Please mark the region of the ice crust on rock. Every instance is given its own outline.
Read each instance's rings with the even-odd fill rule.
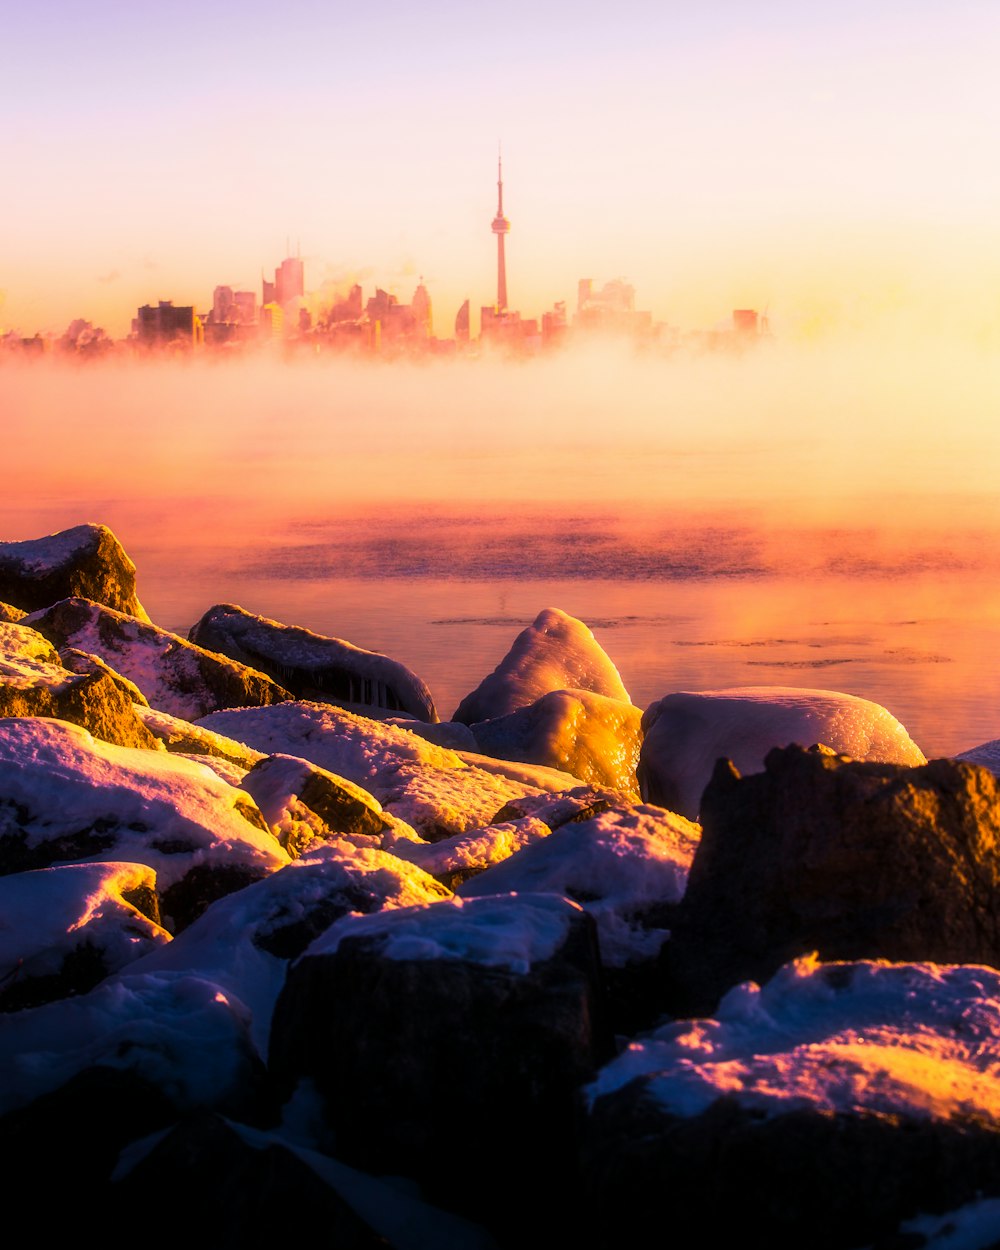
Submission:
[[[631,1044],[604,1068],[586,1091],[589,1104],[643,1077],[652,1096],[670,1114],[695,1117],[723,1096],[765,1115],[806,1107],[830,1114],[867,1112],[915,1118],[983,1117],[995,1121],[1000,1113],[1000,972],[977,965],[893,964],[882,961],[825,964],[806,956],[784,966],[763,988],[746,981],[724,996],[713,1018],[676,1021]]]
[[[507,715],[476,723],[472,728],[479,750],[500,759],[521,761],[559,769],[580,781],[617,788],[637,798],[636,766],[639,758],[641,712],[630,703],[587,690],[553,690],[534,702]]]
[[[494,671],[472,692],[463,699],[452,719],[469,725],[507,715],[534,702],[551,691],[570,689],[590,691],[627,703],[631,701],[614,664],[596,641],[592,632],[584,623],[557,608],[546,608],[515,640],[510,650]]]
[[[96,656],[134,683],[152,706],[178,718],[192,720],[222,707],[274,704],[291,698],[291,694],[263,673],[233,659],[215,653],[149,623],[83,598],[70,598],[30,615],[25,622],[60,647],[72,647]]]
[[[235,604],[222,604],[211,607],[189,632],[191,641],[268,673],[299,698],[349,705],[365,713],[374,708],[404,713],[431,723],[438,719],[431,694],[425,683],[404,665],[384,655],[359,648],[350,643],[247,612]]]
[[[643,741],[637,773],[642,798],[697,820],[702,796],[719,757],[731,759],[741,774],[759,772],[770,749],[795,744],[805,747],[820,743],[855,759],[915,765],[926,763],[925,757],[898,721],[882,705],[854,696],[831,691],[778,687],[746,687],[710,691],[673,693],[648,706],[642,718]]]
[[[457,892],[465,899],[482,894],[537,892],[561,894],[575,900],[596,920],[603,963],[612,968],[656,955],[670,934],[662,919],[681,900],[700,833],[699,827],[684,818],[649,804],[612,808],[581,822],[565,824],[543,840],[536,838],[515,854],[461,885]]]
[[[399,818],[427,839],[436,840],[492,823],[494,815],[510,800],[539,792],[538,788],[466,764],[456,753],[399,728],[366,718],[332,705],[298,701],[265,708],[220,711],[201,719],[199,725],[234,738],[266,754],[285,754],[301,757],[362,787],[378,799],[386,813]]]
[[[532,965],[550,959],[564,942],[578,905],[555,894],[502,895],[466,899],[456,898],[431,905],[345,918],[335,924],[305,951],[307,957],[334,954],[342,942],[352,939],[367,939],[377,944],[381,956],[394,961],[455,960],[527,974]]]
[[[0,862],[18,865],[27,856],[31,868],[68,860],[127,861],[146,864],[155,870],[161,891],[178,883],[192,868],[215,866],[263,876],[288,863],[288,857],[264,826],[263,819],[248,795],[222,782],[207,768],[169,754],[114,746],[93,738],[85,729],[64,722],[37,718],[0,719]]]
[[[83,524],[42,538],[15,542],[0,542],[0,599],[31,613],[71,596],[83,596],[144,621],[150,620],[135,593],[135,567],[110,529],[103,525]]]

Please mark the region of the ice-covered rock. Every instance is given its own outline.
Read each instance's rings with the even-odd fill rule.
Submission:
[[[84,524],[43,538],[14,542],[0,542],[0,599],[28,612],[36,611],[66,598],[81,596],[147,622],[149,618],[136,596],[134,565],[111,530],[104,525]]]
[[[291,626],[248,612],[233,604],[221,604],[209,609],[190,631],[190,641],[266,672],[298,698],[350,706],[359,711],[375,709],[407,714],[428,723],[438,720],[430,692],[424,682],[402,664],[379,653],[367,651],[339,639],[327,637],[301,627]]]
[[[497,811],[510,800],[539,792],[538,788],[466,764],[456,753],[408,732],[328,704],[293,702],[265,708],[220,711],[204,718],[198,723],[268,754],[285,754],[301,757],[364,788],[378,799],[385,812],[400,819],[431,841],[491,824]]]
[[[192,974],[219,985],[230,999],[238,1000],[251,1012],[250,1034],[261,1056],[266,1057],[273,1006],[285,979],[288,962],[302,953],[308,945],[344,915],[428,904],[450,896],[450,892],[420,869],[381,851],[355,847],[341,840],[323,845],[266,878],[216,902],[166,947],[147,956],[132,969],[138,973],[166,971]]]
[[[643,741],[637,770],[642,798],[697,820],[702,795],[718,758],[730,758],[742,774],[759,771],[770,748],[795,744],[805,747],[820,743],[855,759],[914,765],[924,764],[925,758],[899,722],[882,706],[857,697],[830,691],[776,687],[749,687],[710,691],[673,693],[648,706],[642,718]]]
[[[482,1178],[517,1174],[517,1183],[505,1186],[502,1204],[490,1203],[489,1217],[522,1231],[529,1215],[538,1245],[559,1244],[551,1238],[566,1218],[565,1190],[573,1171],[577,1089],[611,1046],[602,1028],[592,921],[573,903],[552,895],[521,895],[448,902],[340,920],[293,965],[275,1011],[270,1053],[272,1069],[288,1090],[305,1077],[313,1083],[346,1161],[385,1172],[404,1171],[424,1183],[430,1200],[443,1198],[460,1210],[481,1209]]]
[[[253,749],[242,743],[206,728],[157,710],[137,706],[134,711],[150,732],[169,752],[186,756],[205,756],[223,760],[247,771],[265,757],[265,753]]]
[[[72,647],[99,657],[138,686],[151,706],[181,719],[193,720],[219,708],[267,705],[291,699],[291,694],[266,675],[225,655],[217,654],[158,627],[83,598],[69,598],[27,617],[25,622],[59,647]]]
[[[789,959],[813,950],[830,959],[877,958],[1000,965],[1000,782],[984,768],[941,758],[920,767],[848,760],[822,748],[787,747],[770,752],[763,772],[741,778],[728,761],[720,761],[703,801],[703,832],[674,928],[670,960],[679,1011],[710,1011],[721,993],[744,979],[765,980]]]
[[[392,826],[383,818],[381,804],[372,795],[357,785],[299,757],[275,753],[260,761],[242,778],[241,785],[254,799],[272,830],[289,853],[298,854],[314,840],[339,835],[360,835],[364,838],[375,839]]]
[[[21,718],[0,720],[0,875],[75,861],[124,861],[148,865],[155,870],[164,926],[176,930],[191,922],[213,900],[269,874],[290,861],[247,794],[223,782],[205,767],[169,754],[118,747],[97,740],[80,727],[56,720]]]
[[[1000,1196],[1000,974],[990,969],[929,964],[821,963],[807,957],[785,967],[761,990],[751,982],[734,989],[722,1000],[714,1019],[682,1019],[630,1044],[586,1089],[591,1109],[583,1159],[594,1246],[607,1248],[643,1244],[648,1228],[670,1211],[671,1239],[680,1244],[738,1245],[752,1228],[762,1244],[788,1250],[806,1246],[837,1250],[890,1240],[918,1211],[947,1210],[981,1195]]]
[[[555,690],[574,689],[589,691],[629,703],[630,699],[616,668],[584,623],[558,609],[550,608],[542,611],[531,625],[519,634],[508,653],[493,672],[472,692],[463,699],[452,719],[469,724],[505,716]]]
[[[83,726],[96,736],[121,746],[159,749],[159,744],[138,718],[129,695],[122,690],[113,675],[98,670],[79,676],[64,668],[52,645],[33,629],[22,624],[0,623],[0,717],[39,716],[68,721]]]
[[[53,867],[0,878],[0,1011],[15,1011],[89,991],[99,982],[171,938],[158,922],[159,914],[154,871],[139,864],[114,862]]]
[[[479,751],[500,759],[520,761],[559,769],[584,782],[612,786],[638,798],[636,771],[641,740],[640,727],[642,712],[631,703],[583,690],[555,690],[507,715],[476,723],[472,728]]]

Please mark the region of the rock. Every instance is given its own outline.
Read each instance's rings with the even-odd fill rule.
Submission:
[[[80,727],[51,719],[21,718],[0,720],[0,876],[82,859],[94,862],[125,861],[149,866],[156,874],[164,926],[174,931],[189,923],[214,899],[259,879],[289,862],[248,795],[220,781],[209,769],[163,752],[133,750],[101,743]]]
[[[239,1001],[248,1012],[250,1036],[261,1058],[266,1058],[274,1005],[285,979],[287,966],[336,921],[351,913],[366,914],[384,909],[423,905],[449,897],[451,893],[421,870],[382,851],[358,848],[342,840],[326,843],[264,879],[217,901],[167,946],[151,953],[131,967],[136,973],[169,972],[196,975],[218,986],[231,1001]]]
[[[488,755],[456,749],[455,754],[461,762],[473,768],[532,788],[532,793],[543,791],[550,793],[560,793],[578,784],[578,778],[566,772],[538,764],[532,764],[496,758]]]
[[[27,613],[23,610],[6,603],[0,602],[0,622],[11,623],[16,623],[23,619]]]
[[[83,726],[97,737],[121,746],[158,750],[159,744],[137,717],[130,699],[111,674],[96,671],[85,675],[73,674],[63,667],[57,654],[48,642],[33,629],[20,624],[0,623],[0,717],[49,717]]]
[[[109,665],[99,657],[72,647],[64,647],[58,652],[59,660],[67,670],[79,674],[106,674],[132,703],[144,707],[149,707],[148,701],[142,691],[131,681]]]
[[[16,1011],[89,991],[94,985],[170,939],[170,935],[160,926],[154,873],[151,869],[132,863],[101,863],[53,867],[0,878],[0,1011]]]
[[[616,668],[585,624],[558,609],[548,608],[539,613],[532,625],[519,634],[510,650],[491,675],[462,700],[452,719],[469,725],[507,715],[534,702],[551,691],[569,689],[589,691],[628,703],[630,699]]]
[[[616,1032],[630,1033],[653,1024],[666,1008],[660,956],[671,930],[701,832],[698,826],[675,814],[649,805],[620,805],[581,821],[564,824],[545,839],[536,838],[510,856],[456,887],[461,897],[505,893],[542,892],[564,895],[580,904],[596,923],[612,1022]]]
[[[550,829],[556,829],[567,823],[587,820],[612,807],[627,801],[627,797],[617,790],[587,786],[578,786],[560,793],[528,795],[511,801],[495,815],[492,824],[518,820],[528,817],[536,817],[546,823]]]
[[[313,1083],[346,1161],[385,1172],[406,1172],[424,1184],[429,1198],[473,1214],[521,1230],[529,1217],[539,1245],[560,1244],[549,1239],[559,1222],[566,1231],[566,1191],[573,1173],[577,1088],[612,1047],[601,1024],[595,948],[590,920],[570,901],[545,894],[449,902],[340,920],[293,965],[276,1009],[270,1050],[272,1070],[287,1091],[305,1077]],[[516,1159],[517,1183],[505,1185],[501,1204],[483,1198],[483,1178],[509,1175]]]
[[[18,542],[0,542],[0,599],[28,612],[33,612],[70,597],[81,596],[144,621],[149,619],[135,592],[135,567],[110,529],[103,525],[85,524],[43,538]]]
[[[60,647],[72,647],[99,657],[134,683],[153,707],[184,720],[195,720],[209,712],[228,707],[263,706],[291,699],[290,693],[260,671],[192,643],[175,634],[83,598],[71,598],[26,617],[26,623]]]
[[[521,761],[559,769],[586,783],[612,786],[638,799],[636,768],[639,756],[641,712],[630,703],[582,690],[557,690],[544,695],[533,703],[504,716],[476,723],[473,730],[479,750],[498,759]]]
[[[894,1238],[905,1221],[921,1211],[946,1211],[980,1194],[1000,1194],[999,976],[986,968],[872,963],[820,964],[810,957],[789,965],[760,991],[753,983],[734,989],[720,1004],[716,1019],[680,1020],[630,1044],[587,1089],[590,1114],[584,1141],[584,1188],[592,1246],[603,1248],[646,1244],[649,1228],[668,1218],[671,1243],[741,1245],[752,1228],[756,1241],[779,1250],[840,1250],[865,1245],[916,1245]]]
[[[346,705],[367,713],[371,709],[408,713],[420,721],[434,722],[438,719],[427,685],[403,665],[383,655],[358,648],[349,643],[246,612],[236,605],[223,604],[210,608],[190,632],[191,641],[265,672],[293,693],[295,698]]]
[[[252,797],[280,842],[290,854],[297,854],[315,838],[323,839],[338,835],[359,835],[364,838],[378,838],[392,826],[382,816],[381,804],[369,793],[353,783],[298,757],[276,754],[261,760],[243,778],[241,785]]]
[[[702,794],[718,758],[730,758],[742,774],[759,771],[770,748],[795,744],[805,747],[820,743],[856,759],[914,765],[925,763],[925,757],[896,719],[882,706],[853,696],[829,691],[773,687],[749,687],[724,690],[674,693],[648,706],[642,718],[643,742],[637,771],[642,799],[668,808],[692,819],[698,819]]]
[[[136,712],[141,721],[155,738],[162,743],[168,752],[185,756],[202,756],[225,761],[245,771],[249,770],[266,757],[264,752],[256,751],[242,743],[205,728],[156,710],[136,707]]]
[[[768,754],[765,772],[741,778],[729,763],[720,762],[703,800],[703,832],[674,929],[669,958],[680,1011],[710,1011],[721,993],[743,979],[766,980],[786,961],[814,949],[827,959],[877,958],[1000,965],[1000,784],[985,768],[939,759],[920,767],[850,761],[824,750],[789,747]]]
[[[962,752],[954,756],[956,760],[982,766],[990,770],[995,775],[1000,775],[1000,738],[979,745]]]
[[[301,701],[264,708],[221,711],[204,718],[198,723],[213,731],[232,736],[265,753],[298,756],[365,789],[381,803],[384,812],[404,822],[427,840],[434,841],[489,824],[497,810],[512,799],[539,792],[537,788],[466,764],[455,752],[434,745],[404,730],[359,716],[338,707]]]

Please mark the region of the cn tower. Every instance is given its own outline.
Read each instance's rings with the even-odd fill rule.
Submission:
[[[505,236],[510,230],[509,220],[504,216],[503,203],[502,158],[498,152],[498,206],[497,213],[492,222],[492,229],[497,238],[497,266],[497,312],[504,312],[508,307],[505,262]]]

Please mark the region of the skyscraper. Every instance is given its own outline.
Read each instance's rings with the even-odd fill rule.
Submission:
[[[498,153],[498,206],[497,213],[492,222],[492,229],[497,238],[498,260],[497,312],[502,313],[507,309],[508,303],[505,264],[505,237],[510,229],[509,220],[504,216],[503,203],[502,160]]]

